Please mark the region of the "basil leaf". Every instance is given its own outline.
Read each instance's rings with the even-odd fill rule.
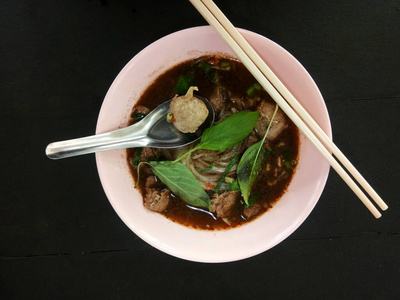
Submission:
[[[240,112],[234,114],[230,116],[222,122],[205,130],[202,136],[200,144],[195,149],[204,149],[218,151],[224,151],[229,148],[232,147],[242,140],[251,132],[255,125],[257,121],[259,116],[259,112]]]
[[[194,85],[194,76],[195,76],[193,72],[189,72],[188,74],[182,75],[178,78],[178,80],[174,89],[177,94],[184,95],[188,91],[189,87]]]
[[[249,112],[245,111],[243,112],[235,113],[220,123],[208,128],[204,131],[199,144],[198,145],[182,155],[173,162],[176,163],[194,151],[200,149],[204,149],[216,151],[224,151],[229,148],[232,147],[242,140],[251,132],[255,125],[259,116],[259,112]]]
[[[152,168],[153,173],[176,195],[185,202],[190,205],[209,209],[210,205],[210,199],[207,193],[203,189],[195,177],[186,166],[180,163],[176,163],[169,161],[150,161],[149,164]]]
[[[261,140],[247,149],[243,155],[238,165],[237,171],[237,175],[240,188],[246,205],[249,205],[249,198],[252,186],[258,174],[261,170],[263,158],[262,151],[263,145],[271,126],[278,109],[278,104],[276,107],[268,126],[267,130],[262,140]]]
[[[262,160],[262,155],[259,155],[260,145],[262,148],[263,141],[261,140],[247,149],[243,155],[239,163],[237,171],[237,175],[239,184],[244,200],[247,206],[249,203],[249,197],[252,186],[258,174],[261,170]]]

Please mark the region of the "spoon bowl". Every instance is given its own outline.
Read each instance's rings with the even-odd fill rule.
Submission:
[[[206,98],[195,96],[205,103],[209,111],[208,117],[198,129],[195,133],[183,133],[177,130],[172,123],[167,122],[167,116],[169,109],[171,99],[158,106],[139,122],[125,128],[109,132],[91,136],[52,143],[47,146],[46,151],[46,155],[52,159],[58,159],[109,150],[127,148],[143,147],[164,148],[175,148],[184,146],[194,142],[201,138],[202,132],[213,124],[215,117],[214,109]]]

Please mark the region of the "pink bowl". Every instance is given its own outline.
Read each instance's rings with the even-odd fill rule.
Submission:
[[[247,258],[264,252],[282,241],[297,229],[308,216],[316,204],[324,188],[328,175],[330,166],[310,142],[301,134],[300,156],[297,170],[288,190],[276,205],[261,217],[250,223],[234,229],[214,232],[191,229],[175,223],[156,213],[150,212],[143,207],[141,194],[135,189],[126,161],[126,150],[118,150],[96,153],[96,160],[101,183],[111,204],[121,219],[135,234],[154,247],[173,256],[188,260],[202,262],[227,262]],[[209,25],[182,30],[164,37],[145,48],[132,59],[122,70],[112,84],[102,105],[98,120],[96,134],[125,127],[132,107],[149,84],[159,75],[171,67],[183,61],[210,53],[222,52],[232,56],[232,52]],[[331,129],[329,117],[324,101],[316,85],[309,74],[293,56],[277,44],[262,36],[246,30],[239,30],[247,40],[329,136],[331,137]]]

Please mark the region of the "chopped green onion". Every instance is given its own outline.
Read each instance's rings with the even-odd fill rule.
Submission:
[[[217,69],[214,68],[213,67],[209,73],[211,78],[211,82],[212,82],[214,86],[215,86],[219,85],[217,83]]]
[[[221,61],[220,65],[221,69],[225,70],[229,70],[230,69],[230,65],[229,61]]]
[[[233,178],[229,177],[225,177],[225,182],[228,183],[233,183],[235,180]]]
[[[212,163],[209,165],[210,166],[204,169],[199,171],[201,173],[209,172],[214,166],[214,163]]]
[[[235,181],[234,181],[231,183],[226,183],[226,189],[231,191],[235,191],[240,190],[240,188],[237,180]]]
[[[208,72],[212,67],[211,65],[204,61],[202,61],[197,65],[206,72]]]
[[[167,118],[166,119],[168,123],[171,123],[173,119],[173,116],[170,112],[167,114]]]
[[[254,89],[259,90],[261,89],[261,85],[257,82],[253,84]]]
[[[261,85],[257,82],[256,82],[247,90],[247,94],[250,96],[253,96],[255,94],[256,90],[260,90],[261,89]]]
[[[136,150],[136,154],[134,159],[132,161],[132,165],[137,166],[138,166],[141,154],[143,150],[143,148],[137,148]]]
[[[253,86],[251,87],[247,90],[247,95],[249,96],[253,96],[255,92],[256,91],[254,87]]]
[[[292,166],[290,162],[289,161],[285,161],[285,166],[288,170],[292,169]]]
[[[218,192],[220,188],[222,183],[225,179],[226,176],[229,172],[235,163],[238,157],[238,154],[236,154],[232,160],[230,162],[222,175],[217,184],[214,190],[214,192]]]

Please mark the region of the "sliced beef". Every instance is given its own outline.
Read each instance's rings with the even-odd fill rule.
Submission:
[[[231,216],[233,212],[233,210],[240,196],[240,191],[226,191],[219,194],[214,194],[213,198],[211,200],[211,204],[210,211],[214,213],[219,217],[224,218]]]
[[[265,134],[271,119],[275,110],[275,105],[261,100],[257,107],[257,111],[259,112],[260,116],[256,124],[255,129],[261,139]],[[271,141],[275,139],[282,131],[284,129],[288,126],[286,122],[284,114],[279,108],[273,120],[270,130],[268,134],[267,139]]]
[[[167,207],[169,203],[170,191],[167,189],[163,189],[161,192],[159,189],[155,188],[154,187],[156,183],[155,177],[153,176],[149,176],[146,181],[145,190],[146,190],[146,194],[144,198],[144,206],[148,209],[155,212],[160,212],[164,211]]]
[[[152,160],[152,159],[159,158],[161,154],[160,151],[160,149],[154,148],[144,147],[141,153],[140,158],[140,162],[144,162]]]
[[[214,93],[210,96],[209,101],[213,107],[215,112],[217,116],[219,115],[222,109],[224,100],[224,93],[223,89],[219,84],[217,88],[216,88]]]
[[[246,208],[245,208],[243,213],[246,219],[249,219],[253,217],[259,212],[261,208],[259,204],[257,203],[256,203],[251,206]]]
[[[146,115],[150,113],[150,109],[142,105],[136,105],[133,110],[133,114],[137,113],[144,114]]]

